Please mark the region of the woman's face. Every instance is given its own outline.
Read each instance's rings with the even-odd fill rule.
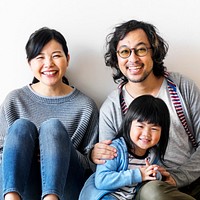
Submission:
[[[65,74],[68,66],[69,60],[69,55],[66,56],[63,50],[62,45],[55,40],[51,40],[46,44],[38,55],[29,62],[29,64],[34,76],[35,77],[43,84],[47,86],[53,87],[62,83],[62,78]]]

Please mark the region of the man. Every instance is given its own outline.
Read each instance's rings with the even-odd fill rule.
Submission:
[[[170,112],[171,121],[169,142],[165,156],[165,165],[159,169],[166,180],[160,181],[152,181],[145,184],[138,192],[137,199],[143,200],[182,199],[190,200],[195,199],[200,199],[200,149],[199,145],[200,141],[200,92],[197,86],[190,80],[177,73],[168,73],[163,62],[168,50],[168,44],[158,34],[156,29],[153,25],[135,20],[131,20],[116,27],[115,31],[107,36],[107,51],[105,55],[106,65],[114,69],[113,79],[116,83],[120,83],[118,89],[112,92],[103,104],[100,110],[100,124],[99,135],[100,143],[96,144],[91,155],[93,160],[96,164],[100,164],[104,163],[106,159],[111,159],[117,155],[116,150],[108,145],[115,136],[121,124],[123,116],[126,112],[127,108],[133,99],[144,94],[150,94],[164,100],[168,107]]]

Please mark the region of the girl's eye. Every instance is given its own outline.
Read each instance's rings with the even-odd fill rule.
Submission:
[[[152,131],[158,131],[159,129],[159,127],[152,127]]]

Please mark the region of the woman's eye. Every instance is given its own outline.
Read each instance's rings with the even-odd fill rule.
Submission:
[[[39,59],[37,60],[42,59],[45,57],[41,56],[37,56],[36,59]]]
[[[58,54],[56,54],[52,56],[54,57],[52,58],[58,58],[62,56]]]

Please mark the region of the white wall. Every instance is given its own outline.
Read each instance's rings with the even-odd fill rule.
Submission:
[[[71,83],[94,99],[99,106],[110,92],[116,87],[112,79],[112,72],[109,68],[105,66],[103,56],[105,52],[104,48],[106,35],[110,32],[115,25],[131,19],[137,19],[152,23],[158,28],[160,33],[169,44],[170,48],[165,64],[169,70],[181,72],[191,78],[200,86],[200,81],[199,77],[200,71],[200,66],[199,62],[200,54],[200,0],[101,0],[97,1],[93,0],[28,0],[0,0],[0,66],[1,70],[0,77],[0,104],[9,91],[27,84],[32,80],[32,75],[26,62],[26,57],[24,48],[30,34],[37,29],[44,26],[56,29],[62,33],[68,42],[71,57],[70,66],[67,72],[67,75]]]

